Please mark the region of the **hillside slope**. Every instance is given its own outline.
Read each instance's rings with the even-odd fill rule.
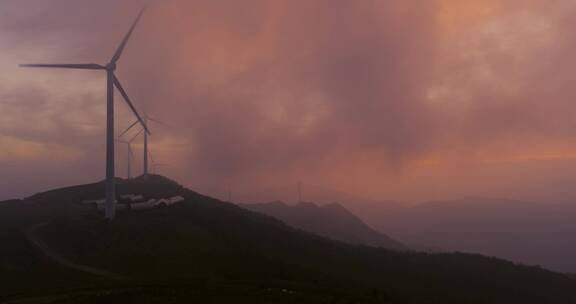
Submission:
[[[0,218],[7,221],[12,229],[3,229],[3,242],[9,239],[21,245],[12,247],[10,251],[0,250],[0,279],[4,282],[15,276],[22,279],[12,282],[8,292],[0,290],[0,302],[26,299],[28,303],[188,303],[192,301],[218,303],[521,303],[576,303],[576,282],[567,276],[477,255],[403,253],[377,248],[347,245],[296,230],[275,219],[195,193],[159,176],[118,182],[119,195],[136,194],[149,198],[183,197],[184,201],[176,205],[148,210],[121,212],[113,223],[104,222],[96,210],[79,202],[99,198],[104,187],[101,183],[61,189],[36,195],[23,201],[0,205]],[[44,221],[49,223],[38,232],[43,241],[56,252],[77,263],[120,274],[130,279],[118,282],[105,281],[47,264],[22,241],[20,229]],[[30,256],[29,260],[19,262],[16,256]],[[10,274],[4,271],[12,266]]]
[[[363,245],[386,248],[396,250],[407,250],[408,248],[399,242],[385,235],[374,230],[356,216],[340,205],[335,203],[321,206],[311,203],[302,203],[292,206],[290,206],[282,202],[271,202],[273,203],[251,204],[242,204],[241,207],[274,217],[293,227],[321,236],[355,245]]]

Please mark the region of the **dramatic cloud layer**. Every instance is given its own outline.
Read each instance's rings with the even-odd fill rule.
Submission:
[[[336,1],[332,0],[213,0],[197,1],[169,0],[152,2],[121,61],[118,73],[140,108],[170,126],[154,125],[153,156],[156,162],[171,165],[158,169],[197,189],[214,193],[223,192],[229,183],[239,191],[304,181],[376,198],[420,199],[475,194],[569,200],[576,196],[556,189],[575,171],[576,146],[571,143],[576,134],[573,58],[576,41],[572,32],[576,5],[570,0],[535,1],[527,0]],[[17,195],[60,184],[101,178],[103,169],[104,77],[97,72],[21,70],[15,66],[21,62],[106,62],[144,1],[5,0],[0,5],[0,155],[0,186],[0,196]],[[119,130],[133,120],[119,100]],[[122,174],[124,147],[118,149]],[[552,188],[559,195],[547,195]]]

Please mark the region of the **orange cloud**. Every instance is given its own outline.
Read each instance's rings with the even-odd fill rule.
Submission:
[[[453,35],[459,33],[497,16],[501,14],[503,10],[501,0],[485,0],[481,1],[471,0],[440,0],[437,15],[438,24],[440,29],[440,32],[446,35]]]
[[[134,100],[151,114],[176,126],[171,130],[155,130],[151,144],[160,162],[175,164],[169,173],[178,172],[182,181],[191,184],[222,184],[222,180],[235,180],[248,186],[272,181],[283,183],[305,176],[319,183],[384,197],[383,184],[401,183],[404,193],[430,189],[419,178],[425,171],[439,174],[433,183],[442,183],[443,171],[454,170],[454,176],[468,176],[468,172],[451,164],[571,157],[574,147],[555,145],[575,136],[573,121],[574,104],[572,60],[575,47],[563,0],[540,1],[526,0],[348,1],[314,0],[307,1],[231,0],[190,1],[157,1],[146,14],[117,70]],[[1,133],[24,142],[9,141],[3,158],[43,158],[47,150],[59,150],[46,144],[77,147],[83,154],[89,171],[100,177],[102,167],[92,152],[103,144],[103,77],[80,72],[22,71],[15,64],[26,61],[105,61],[128,25],[142,1],[127,0],[116,10],[119,1],[103,0],[88,6],[72,0],[59,0],[40,6],[33,18],[23,13],[29,10],[20,0],[5,0],[0,6],[11,3],[12,13],[0,20],[0,31],[5,37],[0,47],[6,54],[0,62],[11,69],[0,68],[1,89],[2,111],[8,116],[0,122]],[[128,115],[118,115],[118,126],[123,126],[133,119]],[[109,20],[100,24],[104,11]]]
[[[75,149],[70,147],[62,146],[55,144],[44,144],[36,142],[23,140],[22,139],[0,135],[0,145],[3,149],[0,149],[0,162],[10,162],[31,161],[36,162],[49,159],[52,162],[70,162],[79,159],[82,153],[79,149]]]

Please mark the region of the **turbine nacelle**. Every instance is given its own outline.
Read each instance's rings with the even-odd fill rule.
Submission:
[[[109,64],[105,66],[105,69],[109,72],[114,72],[117,68],[117,64],[114,62],[113,62],[109,63]]]

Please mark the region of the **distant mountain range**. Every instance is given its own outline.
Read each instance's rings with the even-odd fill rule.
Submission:
[[[507,259],[529,265],[537,265],[558,271],[576,273],[576,211],[576,204],[550,204],[512,200],[476,197],[470,197],[459,200],[432,202],[414,206],[403,206],[387,207],[380,210],[373,208],[371,212],[364,213],[365,218],[377,229],[393,233],[409,245],[424,247],[441,248],[447,251],[456,251],[478,253]]]
[[[116,181],[118,196],[136,196],[145,201],[182,197],[175,205],[160,204],[145,210],[122,209],[114,222],[104,221],[97,207],[82,202],[100,200],[104,191],[104,182],[53,190],[24,199],[0,203],[0,303],[304,303],[478,303],[567,304],[576,303],[576,282],[572,277],[535,267],[528,267],[498,259],[468,254],[449,253],[439,254],[394,251],[382,248],[351,245],[321,237],[293,228],[274,218],[199,194],[161,176]],[[332,206],[337,214],[343,209]]]
[[[293,227],[321,236],[340,241],[356,245],[363,245],[386,248],[396,250],[408,250],[406,246],[382,233],[376,231],[366,224],[356,216],[339,204],[335,203],[320,206],[313,203],[304,202],[291,206],[281,202],[270,202],[272,203],[252,204],[241,204],[242,207],[274,217]]]
[[[411,249],[435,252],[451,252],[456,251],[480,254],[502,258],[528,265],[536,265],[557,271],[576,273],[576,233],[576,203],[533,202],[508,199],[483,197],[467,197],[455,200],[435,201],[409,205],[392,201],[377,201],[363,198],[356,195],[312,185],[303,185],[305,199],[321,204],[337,202],[352,212],[368,225],[376,230],[394,236]],[[295,187],[256,190],[252,195],[238,196],[245,201],[261,202],[270,197],[294,197]]]

